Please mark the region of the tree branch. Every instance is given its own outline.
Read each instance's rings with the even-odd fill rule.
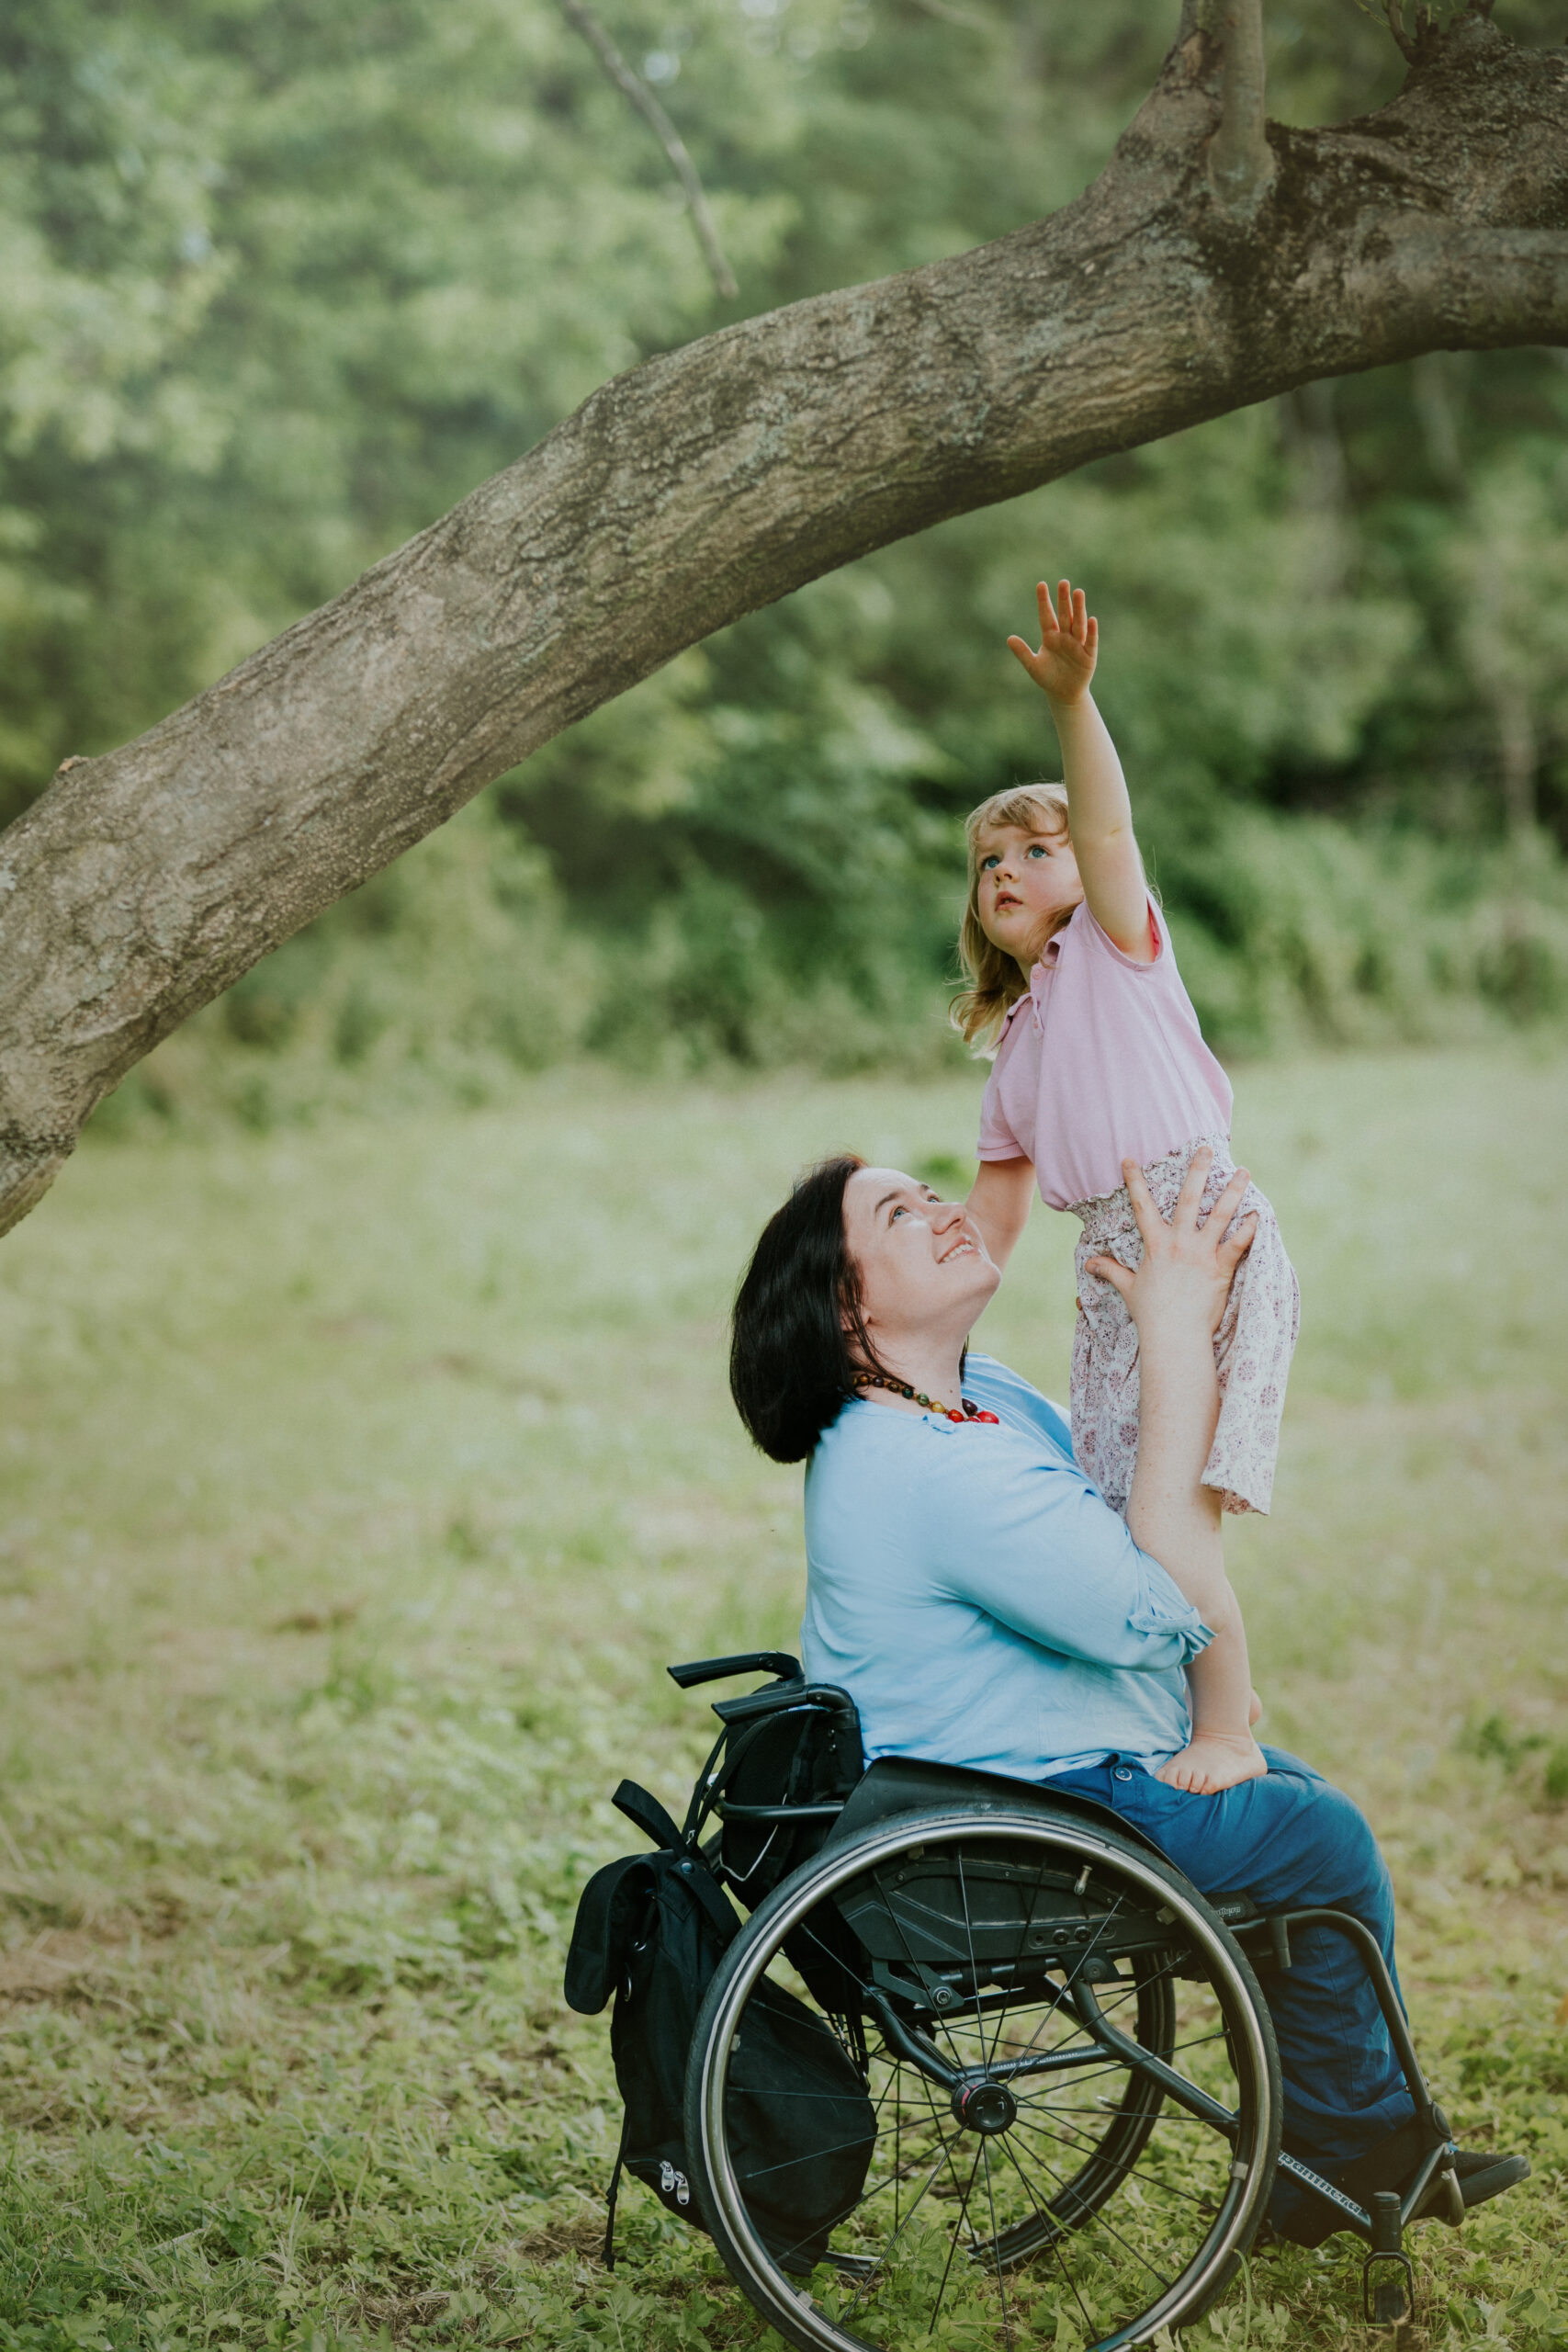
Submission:
[[[1207,148],[1207,175],[1214,198],[1228,211],[1244,215],[1254,214],[1273,182],[1276,167],[1266,132],[1266,84],[1261,0],[1185,0],[1181,28],[1185,36],[1196,31],[1205,36],[1213,58],[1212,72],[1219,104],[1219,120]]]
[[[626,64],[604,26],[584,0],[558,0],[564,16],[592,48],[604,72],[652,129],[663,147],[683,191],[700,244],[719,296],[728,300],[739,294],[739,285],[723,251],[701,181],[686,147],[668,115],[645,82]]]
[[[1408,63],[1414,61],[1416,55],[1416,41],[1404,29],[1402,0],[1383,0],[1385,18],[1391,36]]]
[[[713,631],[875,547],[1292,386],[1449,349],[1568,342],[1568,60],[1520,51],[1473,11],[1436,40],[1389,107],[1342,130],[1272,130],[1277,172],[1267,235],[1238,240],[1217,217],[1203,159],[1215,108],[1203,59],[1179,44],[1099,181],[1065,211],[969,254],[785,307],[662,355],[604,387],[517,464],[137,742],[64,772],[0,842],[0,1230],[41,1196],[94,1105],[164,1035],[322,909],[380,869],[526,753]]]
[[[1407,357],[1424,349],[1483,349],[1568,341],[1568,233],[1529,231],[1495,232],[1481,230],[1435,234],[1416,232],[1402,238],[1374,269],[1381,298],[1390,304],[1389,333],[1404,342]]]

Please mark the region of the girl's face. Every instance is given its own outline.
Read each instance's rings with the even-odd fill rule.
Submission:
[[[992,944],[1014,957],[1025,973],[1037,959],[1051,937],[1084,897],[1076,856],[1066,826],[1038,831],[1010,825],[985,829],[976,839],[977,864],[976,905],[981,928]]]

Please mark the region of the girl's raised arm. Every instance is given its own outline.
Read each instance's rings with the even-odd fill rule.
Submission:
[[[1151,962],[1154,952],[1145,881],[1126,785],[1115,746],[1089,691],[1098,655],[1098,623],[1087,614],[1085,594],[1063,579],[1054,598],[1045,582],[1036,586],[1042,640],[1038,652],[1015,635],[1008,646],[1046,696],[1061,746],[1069,808],[1069,830],[1089,911],[1119,949],[1138,962]]]
[[[980,1229],[988,1253],[998,1268],[1004,1268],[1024,1228],[1032,1203],[1036,1182],[1034,1162],[1022,1156],[1002,1160],[981,1161],[965,1207]]]

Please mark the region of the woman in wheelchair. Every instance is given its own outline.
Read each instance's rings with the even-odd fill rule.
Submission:
[[[1428,2213],[1452,2222],[1529,2171],[1524,2158],[1457,2151],[1425,2085],[1396,1992],[1390,1876],[1360,1812],[1306,1763],[1271,1747],[1217,1759],[1218,1794],[1176,1785],[1168,1768],[1190,1747],[1189,1693],[1247,1691],[1246,1634],[1223,1567],[1216,1497],[1200,1483],[1218,1409],[1212,1341],[1240,1248],[1222,1240],[1245,1170],[1200,1227],[1201,1157],[1168,1225],[1129,1170],[1145,1253],[1136,1272],[1103,1261],[1138,1327],[1142,1374],[1136,1480],[1124,1522],[1074,1465],[1065,1417],[1020,1377],[965,1344],[1000,1278],[972,1220],[907,1175],[840,1157],[812,1170],[765,1227],[736,1303],[731,1375],[739,1412],[774,1460],[807,1460],[804,1669],[776,1656],[673,1670],[682,1684],[767,1667],[773,1683],[718,1707],[724,1730],[682,1837],[692,1858],[705,1819],[722,1825],[701,1853],[753,1916],[726,1950],[698,2019],[686,2074],[685,2144],[703,2217],[739,2282],[788,2342],[820,2352],[896,2343],[983,2304],[1009,2339],[1120,2346],[1190,2323],[1214,2298],[1262,2224],[1302,2245],[1348,2227],[1367,2239],[1368,2315],[1396,2318],[1404,2305],[1404,2225]]]

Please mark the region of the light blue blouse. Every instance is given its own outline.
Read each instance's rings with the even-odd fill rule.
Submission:
[[[1072,1458],[1069,1427],[1060,1410],[995,1359],[969,1356],[964,1394],[999,1418],[996,1426],[902,1413],[863,1398],[849,1402],[818,1445],[805,1478],[808,1587],[800,1652],[808,1677],[847,1688],[860,1710],[867,1758],[898,1754],[1034,1779],[1120,1756],[1155,1770],[1186,1743],[1190,1728],[1182,1667],[1213,1637],[1162,1566],[1141,1549]]]

